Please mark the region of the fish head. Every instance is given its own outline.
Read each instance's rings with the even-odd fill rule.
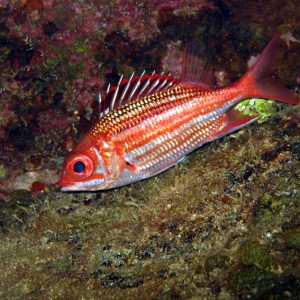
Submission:
[[[65,160],[62,167],[61,176],[59,183],[62,191],[94,191],[98,190],[109,189],[114,180],[115,172],[106,166],[117,166],[117,155],[112,147],[107,143],[100,140],[97,144],[97,146],[91,145],[85,141],[81,142],[69,155]],[[116,164],[112,164],[110,160],[114,160]]]

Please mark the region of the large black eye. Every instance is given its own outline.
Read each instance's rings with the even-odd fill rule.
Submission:
[[[85,164],[81,161],[77,161],[74,165],[74,172],[79,173],[83,173],[86,169],[86,168]]]

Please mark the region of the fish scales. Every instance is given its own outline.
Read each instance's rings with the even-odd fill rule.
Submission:
[[[129,103],[115,110],[110,112],[99,120],[92,129],[91,134],[95,136],[100,135],[113,136],[121,131],[129,128],[154,115],[156,115],[166,110],[174,107],[178,107],[190,102],[192,99],[195,103],[201,97],[203,106],[202,111],[203,113],[208,112],[219,104],[218,97],[216,97],[211,105],[206,104],[212,101],[206,97],[213,97],[213,93],[206,91],[204,92],[195,88],[188,88],[177,86],[165,92],[160,92],[132,103]]]
[[[179,130],[160,136],[160,143],[151,142],[143,146],[139,149],[131,151],[126,157],[131,161],[137,161],[137,169],[141,171],[150,171],[156,167],[167,162],[171,163],[186,155],[188,153],[199,147],[208,136],[209,132],[213,132],[223,126],[219,117],[198,126],[194,129]]]
[[[92,135],[96,136],[98,135],[118,145],[125,146],[123,152],[124,158],[135,165],[136,171],[151,171],[165,161],[172,163],[176,162],[181,157],[201,146],[204,141],[212,137],[216,131],[220,131],[224,125],[221,115],[224,113],[224,108],[218,110],[214,109],[220,104],[220,100],[215,96],[218,92],[203,91],[196,88],[183,87],[178,86],[173,89],[155,94],[154,96],[141,99],[134,103],[130,103],[110,113],[99,121],[106,124],[95,125]]]

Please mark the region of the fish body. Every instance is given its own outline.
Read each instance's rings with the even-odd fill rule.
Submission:
[[[157,175],[184,159],[186,155],[198,148],[202,145],[239,129],[256,120],[259,116],[251,117],[242,115],[234,109],[235,105],[243,99],[256,97],[276,100],[292,104],[299,104],[299,99],[282,86],[270,79],[269,75],[273,67],[273,60],[277,58],[281,43],[278,37],[272,39],[258,60],[239,81],[223,88],[213,89],[203,83],[193,82],[181,82],[170,76],[156,74],[133,77],[125,80],[121,79],[118,85],[109,91],[104,101],[105,106],[102,110],[101,117],[73,150],[64,163],[60,183],[63,191],[101,190],[113,188],[125,185]]]

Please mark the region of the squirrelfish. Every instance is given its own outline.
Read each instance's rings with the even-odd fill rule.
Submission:
[[[282,42],[279,37],[274,37],[254,64],[241,79],[234,83],[224,87],[215,89],[198,81],[197,59],[191,50],[186,52],[183,76],[181,82],[170,75],[159,74],[155,73],[138,76],[132,75],[129,79],[121,78],[117,86],[109,88],[104,98],[101,102],[102,107],[99,119],[67,157],[63,165],[59,184],[63,191],[91,191],[115,188],[157,175],[183,160],[185,156],[205,143],[212,141],[241,128],[256,120],[258,116],[243,116],[234,108],[237,103],[248,98],[258,98],[271,99],[291,104],[298,104],[300,99],[283,86],[273,80],[270,76],[279,55]]]

